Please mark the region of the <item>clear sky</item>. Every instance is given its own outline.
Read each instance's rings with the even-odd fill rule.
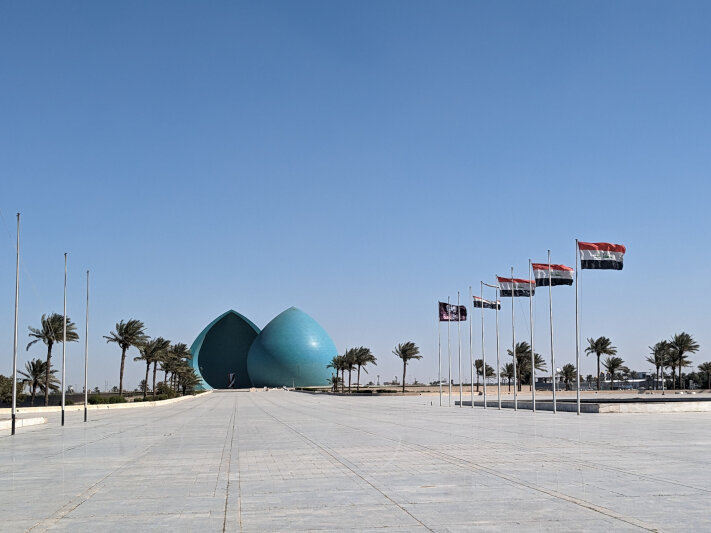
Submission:
[[[685,330],[702,344],[694,364],[711,359],[707,295],[709,291],[709,170],[711,166],[711,4],[703,1],[379,2],[171,2],[0,2],[0,374],[11,373],[14,284],[14,213],[22,212],[22,260],[19,364],[45,354],[43,345],[26,350],[28,325],[38,326],[41,314],[62,311],[63,252],[69,252],[68,312],[84,332],[85,270],[92,270],[90,387],[118,384],[119,350],[102,339],[120,319],[141,318],[150,334],[188,343],[214,318],[231,307],[262,326],[292,304],[310,314],[328,331],[340,351],[355,345],[370,346],[380,362],[365,378],[391,379],[402,370],[391,350],[400,342],[414,340],[425,358],[412,364],[407,375],[429,381],[437,375],[437,301],[456,296],[511,269],[524,276],[529,258],[574,264],[574,239],[622,243],[628,247],[623,272],[584,272],[582,284],[582,337],[608,335],[631,368],[648,371],[648,345]],[[554,289],[557,365],[574,361],[574,290]],[[535,306],[537,350],[549,357],[547,299],[543,291]],[[83,382],[83,342],[68,346],[68,384]],[[528,301],[517,300],[517,335],[528,337]],[[501,317],[502,350],[510,345],[510,301],[505,301]],[[142,378],[142,364],[130,362],[125,374],[129,389]],[[487,361],[494,354],[492,312],[487,317]],[[462,353],[468,361],[468,322],[462,328]],[[582,375],[594,372],[594,359],[582,356]],[[473,349],[480,351],[480,321],[476,314]]]

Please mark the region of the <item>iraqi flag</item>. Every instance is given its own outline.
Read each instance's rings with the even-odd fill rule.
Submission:
[[[438,302],[439,317],[439,321],[466,321],[467,317],[467,311],[466,306],[451,304],[444,302]]]
[[[582,269],[600,269],[623,270],[623,258],[627,248],[623,245],[606,243],[596,243],[578,242],[581,266]]]
[[[572,268],[563,265],[551,264],[550,267],[550,272],[548,263],[533,263],[532,266],[534,276],[537,287],[549,285],[549,280],[551,286],[566,285],[572,285],[574,280]]]
[[[497,300],[496,302],[484,299],[477,296],[473,296],[473,307],[476,308],[492,309],[496,309],[501,310],[501,303]]]
[[[531,280],[512,278],[507,278],[496,276],[500,287],[500,293],[501,297],[528,297],[535,294],[535,281]]]

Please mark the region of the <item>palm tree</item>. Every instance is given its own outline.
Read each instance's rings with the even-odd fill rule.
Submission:
[[[669,343],[670,349],[670,357],[676,364],[679,369],[679,376],[680,388],[682,388],[682,381],[681,376],[683,366],[691,366],[691,363],[686,354],[696,353],[700,347],[695,341],[691,335],[685,332],[683,332],[673,336]]]
[[[475,362],[475,367],[476,371],[475,371],[477,379],[476,386],[477,394],[479,391],[479,376],[483,374],[482,368],[483,364],[483,360],[478,358]],[[494,369],[490,365],[486,364],[486,377],[492,377],[495,373]]]
[[[125,322],[122,320],[116,324],[115,331],[110,332],[109,336],[104,336],[108,343],[113,342],[118,344],[122,351],[121,356],[119,392],[120,397],[123,393],[123,380],[126,352],[132,346],[137,347],[147,339],[145,332],[145,327],[142,321],[135,319],[130,319]]]
[[[514,371],[514,367],[513,363],[506,363],[504,367],[502,368],[500,373],[501,377],[508,378],[508,392],[511,392],[511,382],[515,377]]]
[[[17,372],[25,379],[22,379],[22,387],[27,386],[31,392],[31,405],[34,406],[37,389],[43,392],[46,387],[46,362],[38,358],[25,363],[25,367],[26,371],[21,371]],[[50,370],[50,389],[54,391],[59,390],[58,381],[54,375],[57,370]]]
[[[412,359],[421,359],[422,357],[419,353],[419,348],[411,340],[403,344],[399,344],[393,352],[393,354],[400,358],[403,362],[403,375],[402,392],[405,393],[405,380],[408,361]]]
[[[361,368],[367,373],[364,366],[371,363],[377,365],[377,360],[368,347],[360,347],[355,349],[354,358],[354,362],[357,367],[357,391],[359,391],[360,374]]]
[[[161,365],[161,370],[164,371],[164,378],[163,382],[167,387],[168,373],[172,373],[175,366],[175,362],[181,359],[190,360],[192,359],[192,354],[185,343],[175,343],[162,353],[159,362]]]
[[[45,383],[51,383],[51,360],[53,344],[57,342],[63,342],[64,318],[63,314],[53,313],[48,316],[43,314],[41,320],[41,328],[37,328],[29,327],[29,336],[34,339],[27,345],[26,351],[35,343],[39,341],[43,342],[47,347],[47,352],[45,374]],[[76,326],[69,317],[66,317],[66,340],[69,342],[75,342],[80,338],[76,332]],[[48,407],[49,401],[49,391],[51,387],[44,387],[45,397],[44,405]]]
[[[171,342],[161,337],[155,339],[157,345],[153,357],[153,370],[152,393],[155,398],[156,394],[156,377],[157,367],[158,363],[164,361],[168,356],[169,358],[169,353]]]
[[[339,375],[339,374],[343,368],[343,356],[339,355],[335,355],[332,359],[330,363],[325,368],[332,368],[335,372],[337,379]],[[335,387],[334,392],[337,392],[337,383],[341,382],[342,385],[342,380],[338,378]]]
[[[528,380],[532,388],[533,386],[531,367],[531,346],[525,341],[516,344],[516,367],[518,386],[518,390],[521,391],[523,382]],[[542,371],[546,370],[546,364],[544,358],[536,352],[534,356],[536,370]],[[512,353],[510,349],[506,351],[511,357]]]
[[[145,383],[143,389],[143,399],[147,394],[147,389],[148,375],[152,363],[153,365],[153,380],[152,393],[155,398],[156,392],[156,366],[159,360],[164,357],[170,345],[170,341],[160,337],[141,342],[138,346],[140,356],[134,358],[134,361],[142,360],[146,362],[146,366]]]
[[[711,389],[711,362],[705,362],[698,365],[698,368],[700,372],[706,373],[707,379],[707,389]]]
[[[597,357],[597,389],[600,390],[600,356],[603,355],[613,356],[617,354],[617,350],[616,347],[612,346],[610,339],[606,337],[602,336],[596,339],[588,338],[589,346],[585,349],[586,355],[595,353]]]
[[[200,380],[191,364],[189,363],[189,359],[180,359],[177,364],[175,374],[178,391],[179,393],[182,388],[182,395],[184,395],[188,392],[192,392],[196,386],[200,383]]]
[[[349,372],[348,389],[349,393],[351,392],[351,388],[352,372],[355,367],[356,363],[355,364],[356,351],[355,347],[354,349],[347,349],[343,357],[343,371],[347,370]]]
[[[670,347],[669,342],[663,340],[658,342],[653,346],[649,347],[651,351],[651,355],[646,357],[646,361],[654,365],[655,366],[657,382],[659,381],[660,370],[667,366],[668,358],[669,360]],[[656,382],[655,384],[655,390],[657,387]]]
[[[332,374],[328,381],[331,385],[331,391],[336,393],[340,380],[339,376],[335,375]]]
[[[614,381],[616,373],[622,369],[624,362],[622,358],[618,357],[607,357],[603,363],[603,367],[604,366],[611,377],[611,383],[610,390],[613,390],[614,386]]]
[[[570,390],[570,385],[571,381],[576,380],[577,376],[576,369],[573,364],[568,363],[563,366],[561,370],[561,375],[565,384],[566,391]]]

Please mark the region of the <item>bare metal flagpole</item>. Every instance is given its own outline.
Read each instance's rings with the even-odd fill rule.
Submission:
[[[575,337],[576,341],[576,395],[577,413],[579,416],[581,411],[580,400],[580,357],[579,348],[580,342],[579,338],[580,334],[579,327],[579,312],[578,279],[579,273],[578,269],[579,257],[579,251],[578,238],[575,241],[575,286],[576,318],[575,325],[576,323],[576,333]]]
[[[550,250],[548,250],[548,263],[549,297],[549,311],[550,333],[550,346],[551,354],[552,376],[552,389],[553,411],[554,415],[557,411],[556,398],[556,369],[554,351],[553,317],[552,304],[552,276],[551,265]]]
[[[463,396],[462,373],[461,348],[461,320],[460,293],[458,290],[457,296],[457,300],[458,334],[458,347],[459,385],[459,397],[460,409],[462,406]]]
[[[514,381],[515,385],[514,390],[514,410],[517,411],[517,389],[518,385],[517,362],[516,352],[515,333],[515,313],[514,309],[515,295],[514,268],[511,266],[511,291],[512,313],[512,349],[514,372]]]
[[[475,370],[474,366],[472,344],[472,340],[473,334],[472,330],[473,326],[473,313],[474,311],[472,289],[469,285],[469,301],[472,306],[471,319],[469,322],[469,346],[470,368],[470,387],[471,407],[474,408],[474,382],[473,384]]]
[[[442,405],[442,395],[441,372],[441,322],[439,314],[439,300],[438,302],[438,314],[437,321],[438,327],[437,325],[438,333],[438,372],[439,394],[439,402],[440,408]]]
[[[64,275],[64,297],[63,320],[63,330],[62,353],[62,374],[61,385],[62,389],[61,404],[61,425],[64,426],[65,418],[65,388],[66,366],[66,326],[67,322],[66,313],[66,296],[67,274],[67,252],[64,255],[65,262]]]
[[[482,340],[481,338],[482,346],[482,364],[483,386],[483,406],[485,410],[487,408],[486,389],[486,370],[485,347],[484,322],[484,310],[483,287],[483,282],[480,282],[481,304],[481,330]]]
[[[86,271],[86,310],[85,333],[85,361],[84,370],[85,374],[84,381],[84,422],[87,422],[88,400],[88,343],[89,321],[89,270]]]
[[[13,367],[12,390],[12,405],[11,428],[11,434],[15,436],[16,430],[16,410],[17,388],[17,355],[18,333],[18,317],[19,295],[19,263],[20,241],[20,213],[17,213],[17,236],[16,259],[16,273],[15,296],[14,332],[13,355]]]
[[[533,306],[533,297],[534,289],[531,283],[532,277],[532,264],[529,258],[529,320],[530,326],[531,366],[532,364],[531,373],[531,382],[532,404],[532,412],[536,412],[535,383],[535,361],[534,338]]]
[[[501,410],[501,395],[500,372],[500,360],[499,327],[499,288],[497,284],[496,289],[496,341],[497,363],[497,393],[498,409]]]
[[[447,306],[447,311],[448,321],[447,330],[448,358],[448,406],[452,407],[451,406],[451,397],[452,393],[451,386],[452,381],[451,376],[451,347],[450,336],[451,314],[450,299],[448,295]]]

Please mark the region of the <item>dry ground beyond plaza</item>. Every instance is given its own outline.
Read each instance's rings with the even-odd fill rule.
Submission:
[[[357,531],[404,532],[429,531],[711,531],[711,413],[625,414],[608,415],[517,411],[463,407],[439,408],[436,396],[377,397],[340,397],[281,391],[218,391],[166,406],[90,412],[90,422],[82,423],[82,412],[69,413],[63,429],[54,413],[47,424],[25,428],[12,438],[7,430],[0,433],[0,531]]]

